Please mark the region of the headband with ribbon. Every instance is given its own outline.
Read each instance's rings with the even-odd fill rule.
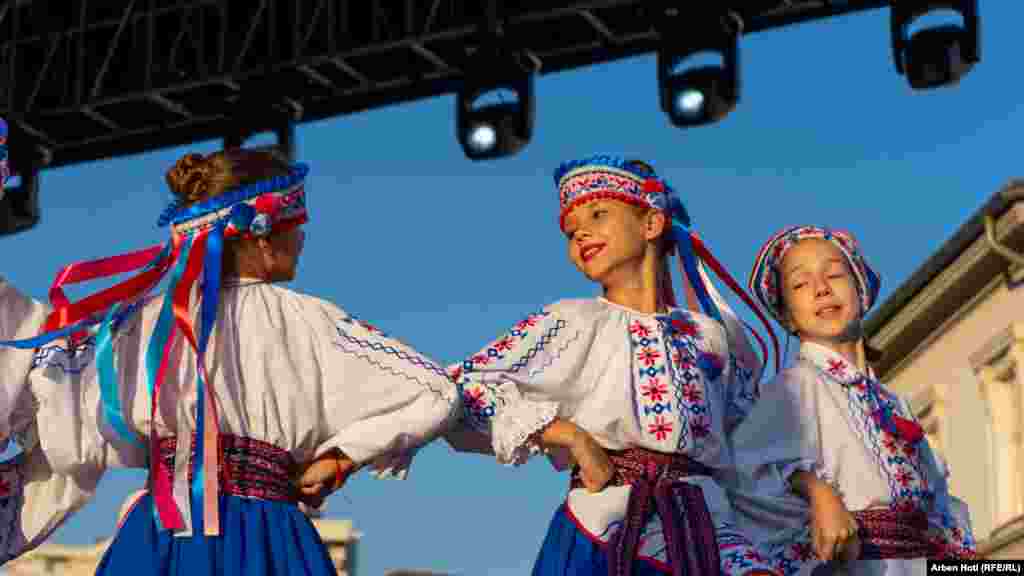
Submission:
[[[154,289],[169,275],[162,306],[146,350],[145,361],[152,422],[176,335],[179,331],[197,357],[196,451],[189,464],[193,472],[190,486],[187,473],[170,473],[160,454],[155,428],[151,429],[148,441],[150,491],[153,495],[156,524],[163,529],[192,534],[191,501],[201,502],[204,534],[219,535],[218,435],[219,429],[215,400],[210,390],[203,358],[217,315],[225,239],[261,237],[303,224],[307,219],[304,182],[309,167],[296,163],[283,175],[236,188],[214,198],[187,207],[172,202],[162,214],[157,225],[171,227],[171,238],[164,244],[112,257],[67,265],[57,275],[48,295],[53,306],[42,335],[26,340],[0,342],[6,346],[32,350],[64,336],[77,342],[86,337],[95,337],[97,370],[105,419],[124,440],[143,447],[146,443],[131,432],[120,404],[112,338],[123,321],[138,311]],[[75,302],[68,301],[63,286],[101,279],[138,271],[135,276]],[[198,281],[199,327],[196,331],[191,314],[191,298]]]
[[[672,187],[664,179],[660,179],[648,163],[612,156],[600,155],[562,163],[555,171],[554,178],[560,197],[560,226],[564,231],[566,217],[576,207],[601,199],[617,200],[628,204],[660,210],[670,217],[672,235],[690,308],[696,310],[698,306],[707,315],[722,323],[737,340],[731,343],[737,350],[737,356],[757,360],[744,333],[744,328],[754,336],[761,349],[763,361],[756,361],[760,366],[768,361],[768,348],[760,334],[740,319],[717,291],[706,270],[705,265],[749,306],[765,327],[775,349],[775,368],[778,372],[780,360],[778,340],[768,321],[747,293],[714,256],[691,227],[690,217],[682,201]],[[677,302],[670,287],[665,295],[668,305],[675,306]],[[760,370],[755,370],[755,379],[759,378]]]
[[[748,283],[750,291],[758,300],[763,308],[771,314],[781,326],[786,326],[786,318],[781,295],[781,285],[780,268],[787,251],[800,241],[814,238],[826,240],[838,248],[846,260],[855,278],[861,302],[861,313],[865,316],[877,299],[880,289],[880,277],[863,256],[856,238],[848,232],[824,227],[804,225],[788,227],[774,234],[759,250]]]

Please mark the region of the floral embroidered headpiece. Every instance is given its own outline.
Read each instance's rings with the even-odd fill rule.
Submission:
[[[147,443],[136,436],[128,425],[117,394],[118,378],[112,343],[119,324],[140,310],[149,293],[167,279],[161,310],[146,350],[147,383],[155,410],[165,371],[162,367],[179,333],[195,354],[199,377],[196,383],[196,432],[198,440],[188,473],[171,470],[160,456],[155,427],[148,438],[151,488],[159,527],[189,536],[193,531],[190,498],[200,500],[205,535],[219,535],[218,437],[219,428],[214,395],[210,392],[203,357],[216,320],[221,284],[221,262],[227,237],[261,237],[302,224],[307,220],[304,183],[309,167],[298,163],[290,167],[287,174],[242,186],[205,201],[185,207],[173,202],[163,212],[157,224],[172,227],[168,242],[138,251],[92,261],[68,265],[59,272],[49,292],[53,308],[42,335],[28,340],[0,342],[2,346],[34,349],[59,338],[94,337],[104,419],[126,441],[145,447]],[[106,278],[137,271],[135,276],[76,302],[70,302],[62,289],[65,285]],[[193,324],[191,298],[197,294],[200,307],[198,327]]]
[[[301,163],[291,166],[287,175],[275,177],[238,188],[206,201],[182,208],[178,202],[172,202],[160,217],[158,225],[162,227],[171,224],[174,234],[192,235],[203,230],[223,225],[225,237],[248,236],[264,237],[273,230],[305,222],[307,218],[304,183],[309,167]]]
[[[856,280],[862,306],[862,314],[866,314],[876,301],[880,288],[880,278],[861,253],[858,242],[849,232],[817,226],[791,226],[772,236],[759,251],[751,273],[748,286],[763,308],[771,314],[784,327],[786,323],[781,296],[781,280],[780,267],[785,256],[789,249],[802,240],[814,238],[824,239],[834,244],[844,256]]]
[[[689,302],[694,310],[698,304],[704,313],[726,326],[722,313],[738,324],[739,319],[715,289],[704,269],[706,264],[753,310],[763,323],[775,346],[777,370],[779,363],[779,345],[770,324],[750,297],[710,252],[696,233],[692,231],[690,217],[683,203],[672,187],[646,162],[605,155],[599,155],[563,163],[554,171],[554,180],[559,192],[560,212],[560,227],[564,232],[566,216],[575,208],[596,200],[610,199],[662,211],[671,219],[671,234],[679,260],[684,281],[691,287],[696,302]],[[760,344],[765,364],[768,357],[767,347],[759,334],[749,329]],[[738,346],[750,346],[740,328],[738,337],[743,341],[733,343]],[[671,290],[665,296],[669,305],[675,305],[675,297]]]
[[[612,156],[602,155],[562,163],[555,171],[554,178],[560,197],[560,226],[564,230],[566,216],[577,206],[599,199],[615,199],[633,205],[654,208],[673,216],[677,215],[689,226],[689,217],[683,205],[670,185],[656,175],[651,167],[645,163]]]

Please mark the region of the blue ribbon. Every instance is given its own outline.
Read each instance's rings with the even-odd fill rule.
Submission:
[[[93,318],[83,320],[75,324],[56,331],[43,334],[29,339],[17,340],[0,341],[0,346],[26,350],[34,350],[61,338],[68,337],[75,333],[81,332],[86,330],[90,327],[103,321],[102,317],[97,316]]]
[[[146,351],[146,364],[147,386],[151,399],[155,397],[155,388],[156,378],[163,360],[164,349],[174,327],[173,296],[176,287],[186,267],[192,243],[192,237],[186,237],[184,241],[166,291],[163,304]],[[153,513],[156,524],[160,530],[166,530],[160,519],[157,507],[154,504]],[[151,426],[155,424],[156,413],[154,409],[151,415]]]
[[[286,189],[302,181],[310,170],[306,164],[295,164],[290,167],[288,175],[277,176],[250,184],[225,193],[211,199],[182,208],[175,201],[168,205],[158,220],[158,226],[163,227],[169,224],[176,224],[217,212],[228,207],[270,192]]]
[[[672,229],[679,253],[682,260],[685,273],[696,294],[698,300],[705,314],[721,323],[722,319],[719,310],[710,296],[699,273],[688,226],[680,221],[674,214],[673,216]]]
[[[205,351],[217,317],[221,280],[221,268],[226,222],[220,222],[210,233],[207,239],[207,246],[203,274],[200,335],[198,340],[197,363],[205,357]],[[208,471],[204,467],[205,448],[203,440],[206,424],[204,416],[205,404],[205,384],[201,372],[197,369],[196,451],[192,464],[194,469],[191,487],[194,531],[203,532],[205,519],[201,510],[196,509],[197,504],[200,508],[205,499],[204,480],[206,473],[216,474],[216,470]]]
[[[113,320],[115,328],[136,310],[133,306],[129,306],[122,312],[114,313],[112,317],[110,311],[105,317],[98,314],[61,329],[38,335],[32,338],[17,340],[0,341],[0,346],[26,350],[34,350],[59,339],[68,337],[76,333],[85,331],[89,328],[106,320]],[[142,271],[146,271],[157,265],[169,255],[171,246],[168,242],[162,252],[144,267]],[[116,304],[113,308],[119,308]]]
[[[97,336],[97,368],[100,386],[100,392],[104,416],[120,437],[133,444],[145,449],[145,444],[131,431],[126,421],[118,392],[118,380],[112,344],[113,336],[112,327],[115,313],[119,310],[120,306],[115,304],[111,309],[102,325]]]
[[[118,392],[119,377],[118,379],[113,346],[113,334],[121,323],[129,316],[140,308],[135,304],[118,303],[112,306],[101,326],[97,335],[97,367],[103,411],[105,417],[120,437],[133,444],[144,448],[145,444],[131,431],[127,423]],[[148,264],[144,267],[144,271],[158,265],[170,255],[171,243],[167,243],[162,251]]]

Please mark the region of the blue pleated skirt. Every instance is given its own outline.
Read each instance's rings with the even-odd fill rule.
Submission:
[[[609,568],[606,547],[583,532],[570,516],[565,507],[561,505],[552,520],[532,572],[533,576],[607,576]],[[662,576],[668,572],[645,560],[635,560],[632,573],[636,576]]]
[[[159,531],[154,518],[152,497],[147,493],[135,503],[98,566],[96,574],[102,576],[219,576],[223,575],[268,576],[302,575],[307,576],[336,576],[337,572],[319,535],[312,523],[294,504],[227,495],[220,495],[221,536],[203,536],[198,528],[193,537],[176,537],[169,531]]]

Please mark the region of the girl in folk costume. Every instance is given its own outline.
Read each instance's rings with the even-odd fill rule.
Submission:
[[[448,435],[456,449],[473,450],[473,440],[489,437],[489,447],[501,463],[518,464],[543,451],[560,470],[574,465],[567,499],[555,515],[532,572],[536,575],[633,574],[772,574],[771,570],[736,527],[724,492],[711,476],[717,469],[732,465],[724,436],[742,419],[756,397],[762,364],[745,337],[744,327],[714,288],[703,269],[706,263],[728,282],[732,280],[689,228],[688,215],[676,193],[644,162],[601,156],[563,163],[554,173],[561,204],[560,221],[572,263],[589,279],[603,287],[603,297],[559,301],[524,319],[500,338],[452,369],[466,408],[465,426]],[[689,283],[692,308],[699,304],[704,314],[675,307],[668,261],[672,251],[678,251]]]
[[[285,164],[266,152],[231,150],[206,156],[185,155],[166,176],[177,198],[159,220],[172,228],[168,244],[112,258],[69,266],[60,273],[51,293],[54,309],[47,314],[45,308],[0,283],[0,336],[23,339],[45,323],[45,335],[12,343],[0,359],[0,425],[6,434],[19,436],[25,452],[3,472],[9,491],[0,509],[0,553],[5,561],[34,547],[91,497],[104,470],[113,467],[149,467],[149,492],[134,504],[97,569],[99,574],[282,574],[333,575],[336,571],[314,527],[297,506],[296,463],[323,457],[332,462],[335,488],[356,468],[368,463],[381,471],[401,472],[407,452],[443,431],[459,406],[459,395],[443,369],[328,302],[275,285],[292,279],[304,240],[306,166]],[[141,273],[124,282],[73,304],[64,297],[61,285],[141,269]],[[168,272],[170,277],[165,297],[151,298],[145,295]]]
[[[865,349],[861,321],[877,298],[880,283],[850,234],[817,226],[790,227],[773,236],[758,254],[749,286],[764,308],[801,341],[798,361],[764,386],[764,394],[743,423],[732,434],[737,467],[727,483],[742,528],[756,540],[760,550],[787,574],[807,574],[827,561],[830,569],[847,560],[851,574],[925,574],[925,558],[966,557],[974,554],[974,541],[961,504],[948,494],[946,479],[908,405],[879,384],[866,360],[877,353]]]

